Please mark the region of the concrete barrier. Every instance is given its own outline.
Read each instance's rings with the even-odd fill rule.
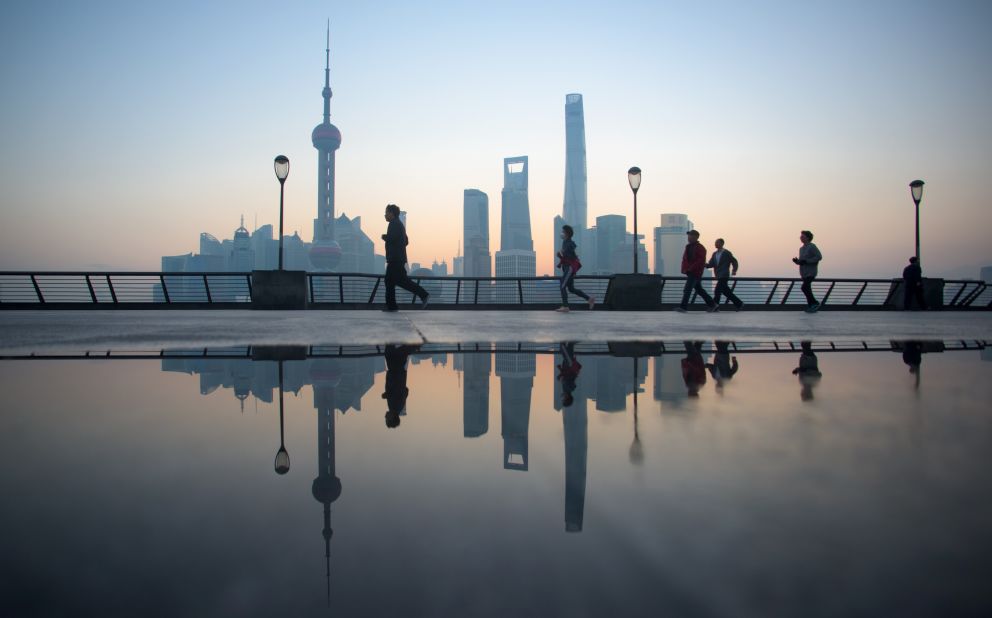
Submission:
[[[252,271],[252,309],[307,309],[307,273],[303,271],[257,271]]]
[[[612,310],[633,311],[661,310],[661,276],[648,274],[619,274],[612,277],[608,285],[606,294],[605,305]]]

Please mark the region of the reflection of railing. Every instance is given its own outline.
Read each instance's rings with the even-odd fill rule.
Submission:
[[[260,348],[249,346],[233,347],[157,350],[107,350],[52,354],[0,355],[0,360],[53,360],[90,359],[99,360],[180,359],[187,358],[210,359],[256,359],[260,349],[267,353],[261,356],[266,360],[271,360],[271,351],[280,347],[264,346]],[[521,343],[427,343],[417,346],[413,354],[427,356],[437,354],[555,354],[559,352],[559,343]],[[574,345],[574,353],[587,356],[651,357],[665,355],[686,355],[685,341],[670,341],[648,342],[579,342]],[[295,353],[294,360],[326,358],[359,358],[384,355],[386,345],[361,345],[341,346],[319,345],[315,346],[289,346]],[[817,352],[901,352],[904,341],[880,340],[850,340],[846,341],[813,341],[809,350]],[[728,341],[726,351],[735,354],[769,354],[802,352],[801,341],[788,341],[744,342]],[[987,349],[992,343],[987,340],[954,340],[947,341],[923,342],[925,347],[935,347],[943,351],[978,351]],[[698,349],[703,353],[721,352],[714,342],[706,341]]]
[[[252,301],[252,273],[70,272],[0,271],[0,308],[93,308],[153,307],[160,308],[225,308],[245,306]],[[463,309],[513,309],[550,307],[560,303],[559,281],[552,277],[424,277],[414,277],[431,295],[431,305],[436,308]],[[384,275],[344,273],[309,273],[307,279],[309,303],[314,308],[372,308],[385,303]],[[901,280],[836,278],[814,280],[813,291],[825,309],[883,309],[902,305]],[[800,279],[742,277],[731,279],[731,288],[748,309],[793,309],[804,304]],[[992,286],[973,280],[943,280],[942,306],[953,309],[992,309]],[[660,300],[664,308],[680,303],[684,281],[682,277],[660,277]],[[611,276],[577,276],[577,286],[601,300],[605,298]],[[398,289],[398,301],[404,305],[416,304],[414,295]],[[704,279],[703,284],[712,290],[715,280]],[[694,295],[690,303],[702,304]]]

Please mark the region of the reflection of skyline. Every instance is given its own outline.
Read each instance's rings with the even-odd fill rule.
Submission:
[[[536,355],[532,353],[504,353],[496,356],[496,373],[500,380],[501,420],[501,432],[503,439],[503,468],[508,469],[527,471],[529,466],[528,439],[531,399],[534,377],[536,373]]]

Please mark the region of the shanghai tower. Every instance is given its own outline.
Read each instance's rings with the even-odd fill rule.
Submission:
[[[332,92],[329,83],[329,25],[328,23],[327,44],[325,51],[325,84],[322,91],[323,103],[323,122],[315,127],[312,133],[312,144],[318,151],[318,190],[317,217],[314,221],[313,245],[309,254],[311,263],[316,270],[331,270],[336,267],[341,258],[341,247],[335,240],[334,228],[335,218],[335,153],[341,143],[341,133],[330,121],[330,103]]]
[[[566,137],[566,164],[563,215],[564,222],[574,227],[577,233],[587,228],[587,175],[583,101],[582,94],[566,94],[565,115]]]

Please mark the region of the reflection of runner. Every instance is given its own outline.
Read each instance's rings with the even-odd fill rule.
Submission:
[[[732,359],[729,352],[729,342],[725,341],[715,341],[716,352],[714,354],[712,362],[706,365],[715,382],[717,391],[721,394],[724,385],[736,374],[739,369],[739,364],[735,355]]]
[[[384,354],[387,367],[385,379],[385,391],[381,397],[387,401],[387,411],[385,415],[385,423],[388,428],[394,428],[400,425],[400,414],[404,411],[409,390],[407,386],[407,373],[406,366],[409,355],[416,350],[418,346],[399,345],[387,345]]]
[[[574,350],[574,343],[561,342],[560,347],[560,352],[563,358],[562,363],[556,367],[560,370],[557,379],[561,382],[562,392],[562,407],[568,407],[574,403],[573,394],[576,387],[576,381],[582,367],[575,357]]]
[[[819,382],[822,376],[818,368],[818,360],[815,354],[812,350],[810,341],[801,342],[802,353],[799,360],[799,366],[791,372],[797,376],[802,387],[801,394],[801,400],[805,401],[809,401],[814,398],[813,389]]]
[[[706,371],[704,361],[702,354],[703,341],[684,341],[687,356],[681,360],[682,373],[688,392],[688,397],[699,397],[699,391],[706,381]]]

